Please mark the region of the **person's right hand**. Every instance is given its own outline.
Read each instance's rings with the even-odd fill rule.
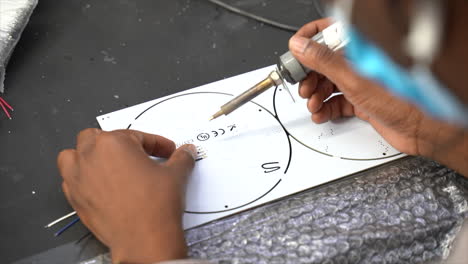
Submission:
[[[305,66],[315,71],[311,73],[300,85],[299,93],[301,97],[308,99],[307,108],[312,114],[312,120],[316,123],[322,123],[343,117],[356,116],[367,121],[394,147],[400,151],[412,155],[422,155],[437,159],[437,154],[443,154],[443,146],[447,146],[456,137],[460,138],[460,129],[456,127],[430,118],[413,105],[391,94],[379,84],[361,76],[352,69],[352,67],[341,53],[333,52],[327,47],[314,42],[309,39],[333,23],[331,19],[321,19],[310,23],[301,28],[290,40],[289,47],[294,56]],[[468,173],[467,165],[459,164],[467,159],[466,150],[461,149],[463,159],[454,163],[439,157],[440,161],[466,174]],[[336,96],[325,102],[323,101],[336,92],[342,92],[344,95]],[[466,142],[466,133],[462,132],[462,149]]]

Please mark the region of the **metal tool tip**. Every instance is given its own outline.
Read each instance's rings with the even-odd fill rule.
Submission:
[[[216,119],[224,114],[223,110],[221,110],[219,111],[212,116],[209,121],[211,121],[215,119]]]

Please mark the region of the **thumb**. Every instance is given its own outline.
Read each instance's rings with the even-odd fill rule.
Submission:
[[[337,85],[346,81],[349,82],[350,77],[355,75],[345,58],[341,53],[332,51],[331,49],[324,45],[319,44],[308,38],[298,35],[294,35],[289,42],[289,48],[294,57],[304,66],[325,76],[331,81]]]
[[[191,173],[195,165],[195,161],[198,155],[197,152],[197,148],[193,145],[184,145],[173,152],[166,164],[169,167],[178,175],[176,176],[187,177]]]
[[[346,59],[341,53],[333,51],[326,46],[317,43],[307,38],[296,35],[291,38],[289,43],[290,49],[295,58],[303,65],[310,69],[318,72],[327,77],[345,96],[350,103],[369,113],[372,112],[378,112],[383,100],[391,102],[394,98],[378,85],[372,81],[362,77],[357,73],[353,69]],[[379,101],[374,99],[379,97]]]

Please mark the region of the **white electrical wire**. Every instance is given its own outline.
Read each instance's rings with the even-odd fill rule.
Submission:
[[[72,212],[52,222],[45,226],[45,228],[49,228],[60,222],[61,222],[66,219],[75,215],[76,215],[76,211]]]

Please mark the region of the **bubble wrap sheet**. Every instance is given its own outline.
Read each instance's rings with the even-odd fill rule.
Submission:
[[[468,180],[446,168],[426,159],[411,157],[295,195],[265,206],[226,218],[186,232],[190,257],[208,259],[218,263],[385,263],[443,263],[443,259],[449,255],[452,243],[467,216],[468,206]],[[106,264],[111,263],[108,254],[81,263]],[[311,167],[311,177],[318,177]]]
[[[24,28],[29,20],[29,18],[38,2],[38,0],[0,0],[0,92],[4,93],[4,83],[6,66],[11,55],[17,43]]]

